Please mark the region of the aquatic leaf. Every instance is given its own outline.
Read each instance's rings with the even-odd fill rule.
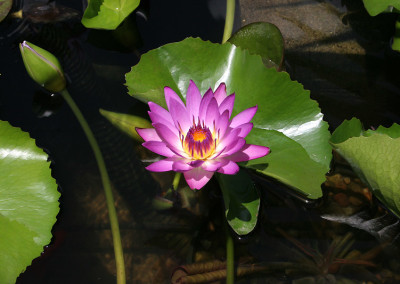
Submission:
[[[143,143],[143,139],[138,135],[136,131],[136,127],[141,128],[150,128],[152,127],[151,123],[147,120],[141,117],[122,113],[118,113],[109,111],[103,109],[99,109],[100,113],[115,126],[125,133],[130,136],[134,139]]]
[[[248,234],[255,228],[260,204],[260,199],[255,185],[250,177],[245,170],[241,169],[238,174],[234,175],[217,174],[216,176],[222,191],[225,207],[225,214],[228,222],[231,227],[237,234],[242,235]]]
[[[351,165],[358,174],[369,186],[373,191],[374,195],[379,199],[393,212],[400,218],[400,193],[398,190],[400,186],[400,126],[395,124],[389,128],[379,127],[376,131],[370,130],[363,132],[361,136],[357,137],[349,135],[348,139],[341,142],[331,142],[336,149]],[[340,135],[344,137],[345,133],[348,129],[345,123],[345,127],[339,126],[334,132],[333,137]]]
[[[263,59],[264,64],[268,67],[277,67],[279,70],[283,62],[284,46],[284,41],[280,30],[273,24],[265,22],[259,22],[255,23],[252,23],[241,28],[227,41],[243,49],[247,49],[252,54],[260,55]]]
[[[275,159],[267,165],[272,167],[272,163],[277,163],[273,176],[313,198],[323,196],[319,185],[325,180],[325,174],[328,170],[331,157],[331,148],[328,142],[330,137],[327,123],[322,120],[323,116],[316,102],[310,99],[309,92],[303,89],[302,85],[291,80],[288,74],[284,72],[278,72],[273,68],[265,68],[260,57],[229,43],[222,44],[215,44],[192,38],[188,38],[180,42],[165,45],[143,55],[140,62],[126,75],[126,83],[130,95],[144,102],[152,101],[166,108],[164,96],[164,86],[170,86],[184,99],[190,79],[194,81],[199,88],[201,93],[205,93],[209,87],[215,89],[222,82],[226,83],[228,93],[235,92],[236,96],[232,116],[237,115],[240,111],[258,104],[258,110],[252,121],[255,129],[263,130],[276,130],[290,139],[282,139],[281,147],[291,149],[293,141],[299,144],[298,151],[292,152],[294,156],[303,157],[298,159],[284,155],[287,160]],[[317,167],[308,169],[313,175],[313,182],[300,184],[296,182],[304,177],[304,165],[316,165]],[[275,132],[265,131],[265,136],[261,145],[270,147],[265,141]],[[263,164],[264,168],[260,171],[267,175],[271,175]],[[290,169],[284,167],[291,163]],[[263,163],[258,158],[255,162]],[[275,151],[271,146],[271,154]]]
[[[364,5],[366,9],[371,16],[375,16],[381,13],[386,12],[392,12],[394,7],[395,8],[399,10],[400,10],[400,0],[363,0]]]
[[[117,28],[126,17],[130,15],[138,6],[141,0],[129,0],[125,1],[117,0],[90,0],[88,6],[86,9],[82,18],[82,23],[86,28],[103,29],[112,30]]]
[[[4,20],[8,14],[11,9],[13,1],[14,0],[0,0],[0,22]]]
[[[47,154],[37,147],[34,140],[26,133],[17,128],[12,127],[6,122],[0,120],[0,226],[1,230],[0,239],[0,275],[1,283],[14,283],[18,275],[43,251],[43,247],[51,241],[51,229],[56,220],[59,209],[58,199],[60,195],[55,181],[51,176]]]

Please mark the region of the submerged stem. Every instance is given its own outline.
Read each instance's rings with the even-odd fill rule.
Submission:
[[[234,282],[235,271],[234,262],[234,244],[233,239],[227,225],[225,226],[226,236],[226,284],[233,284]]]
[[[182,174],[180,172],[176,172],[174,177],[172,187],[173,191],[175,191],[179,188],[178,187],[180,180]]]
[[[117,284],[126,284],[125,273],[125,269],[123,253],[118,220],[115,207],[114,202],[110,181],[102,154],[98,144],[93,133],[90,128],[86,120],[76,104],[66,89],[60,92],[64,99],[68,104],[71,109],[79,122],[91,146],[95,156],[98,166],[104,188],[109,215],[113,240],[114,250],[116,263],[117,279]]]
[[[222,43],[225,43],[231,36],[233,28],[234,21],[235,7],[235,0],[227,0],[226,16],[225,20],[225,24],[223,36]]]

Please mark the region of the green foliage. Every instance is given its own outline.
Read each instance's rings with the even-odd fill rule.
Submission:
[[[364,5],[366,9],[371,16],[375,16],[381,13],[386,12],[393,12],[394,8],[398,10],[400,10],[400,0],[363,0]]]
[[[284,72],[278,72],[273,68],[268,69],[263,64],[261,58],[237,47],[229,43],[221,45],[203,41],[199,39],[188,38],[180,42],[165,45],[143,55],[140,62],[125,76],[130,95],[144,102],[152,101],[166,108],[163,90],[164,86],[171,86],[184,100],[190,78],[196,83],[202,93],[206,92],[211,86],[214,90],[222,82],[226,83],[228,93],[236,93],[235,107],[232,115],[237,115],[240,111],[258,104],[258,111],[253,119],[254,129],[245,140],[251,144],[260,144],[271,148],[271,158],[254,160],[248,165],[262,173],[273,177],[300,191],[311,198],[317,198],[323,195],[320,186],[325,179],[325,174],[329,169],[329,165],[331,158],[331,148],[328,142],[330,137],[327,123],[322,120],[323,116],[316,102],[310,99],[309,92],[303,89],[302,85],[291,80],[288,74]],[[305,177],[305,164],[308,168],[308,172],[312,174],[312,180]]]
[[[82,24],[87,28],[102,29],[112,30],[117,28],[126,17],[130,14],[137,8],[140,3],[140,0],[90,0],[87,8],[84,13],[82,20]]]
[[[0,240],[0,275],[1,283],[14,283],[18,275],[43,251],[43,247],[51,241],[51,229],[56,220],[59,209],[58,199],[60,195],[55,181],[51,176],[47,154],[37,147],[33,139],[19,129],[11,126],[6,122],[0,120],[0,225],[1,229]]]
[[[229,40],[229,42],[243,49],[247,49],[252,54],[256,54],[261,56],[266,67],[275,67],[280,69],[283,61],[284,49],[284,41],[280,31],[274,24],[263,22],[257,22],[245,26],[238,30]]]
[[[249,233],[256,227],[258,213],[260,205],[260,199],[256,188],[252,180],[245,170],[241,169],[238,174],[234,175],[217,174],[216,176],[222,191],[224,200],[226,217],[229,224],[236,233],[240,235],[244,235]]]
[[[350,121],[346,121],[336,129],[332,136],[331,142],[336,149],[351,165],[358,174],[369,186],[377,197],[393,212],[400,218],[400,193],[398,190],[400,186],[400,126],[394,123],[390,128],[380,127],[376,130],[370,130],[364,131],[359,120],[354,118]]]
[[[8,14],[11,9],[13,2],[12,0],[0,0],[0,22],[4,20]]]

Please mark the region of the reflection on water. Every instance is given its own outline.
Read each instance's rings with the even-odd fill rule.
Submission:
[[[53,243],[46,250],[20,278],[18,283],[115,283],[115,264],[105,200],[95,162],[90,148],[78,124],[68,108],[56,96],[36,94],[43,91],[32,82],[25,72],[17,46],[20,41],[29,40],[55,53],[62,63],[69,80],[69,90],[91,125],[103,151],[113,184],[116,204],[119,217],[129,283],[170,283],[170,276],[176,267],[184,265],[193,274],[192,262],[218,263],[217,267],[198,272],[204,274],[220,271],[220,261],[225,258],[225,239],[222,196],[214,181],[202,190],[194,193],[183,188],[173,196],[165,195],[173,180],[172,173],[151,174],[145,170],[141,161],[156,158],[112,126],[98,112],[99,108],[121,112],[133,112],[145,115],[147,108],[126,94],[124,75],[138,60],[140,53],[168,42],[180,40],[189,35],[198,36],[216,42],[220,41],[224,24],[220,14],[222,0],[204,2],[143,0],[140,16],[133,16],[143,41],[143,47],[135,52],[113,52],[88,43],[88,33],[77,20],[42,22],[27,21],[23,29],[0,40],[0,66],[8,66],[1,73],[0,117],[30,133],[51,155],[53,174],[59,183],[61,194],[61,211],[53,231]],[[343,280],[380,282],[386,279],[399,280],[398,224],[376,201],[348,168],[346,164],[336,161],[335,168],[324,186],[324,198],[316,201],[304,202],[290,190],[270,179],[256,179],[263,199],[258,227],[250,235],[236,238],[236,255],[240,269],[246,276],[237,283],[277,283],[332,283]],[[311,49],[316,45],[336,46],[346,38],[350,39],[352,34],[348,33],[304,43],[288,44],[287,65],[292,77],[305,84],[326,114],[325,118],[334,127],[345,117],[357,115],[368,125],[397,121],[399,85],[393,78],[393,67],[395,55],[366,49],[366,54],[343,53]],[[151,207],[156,196],[170,199],[171,209],[159,211]],[[23,20],[10,19],[0,25],[1,31],[9,35]],[[254,1],[254,5],[242,5],[247,1],[241,1],[241,7],[245,15],[252,9],[266,9],[264,1]],[[305,5],[274,5],[275,9],[312,8],[321,1],[310,1]],[[63,0],[56,3],[78,11],[82,11],[82,2]],[[19,10],[22,2],[17,2],[14,9]],[[210,7],[218,7],[211,16]],[[346,20],[351,21],[353,16],[349,13]]]

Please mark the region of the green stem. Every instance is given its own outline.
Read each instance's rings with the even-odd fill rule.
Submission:
[[[396,17],[398,18],[397,19],[395,23],[395,33],[393,38],[392,49],[396,51],[400,51],[400,15]]]
[[[180,180],[182,174],[180,172],[176,172],[174,177],[172,187],[173,191],[175,191],[179,188],[178,187]]]
[[[227,267],[226,274],[226,283],[229,284],[233,284],[234,282],[235,271],[234,262],[234,244],[233,239],[227,225],[225,230],[226,232],[226,263]]]
[[[233,28],[234,21],[235,7],[235,0],[227,0],[226,16],[225,20],[225,24],[223,36],[222,43],[225,43],[231,36]]]
[[[65,88],[61,93],[61,94],[70,107],[80,124],[91,146],[95,156],[101,176],[106,198],[107,205],[108,209],[114,248],[115,258],[116,262],[117,280],[117,284],[126,284],[125,273],[125,267],[118,220],[114,203],[110,180],[108,175],[103,157],[98,144],[93,133],[84,117],[78,107],[73,100],[68,91]]]

